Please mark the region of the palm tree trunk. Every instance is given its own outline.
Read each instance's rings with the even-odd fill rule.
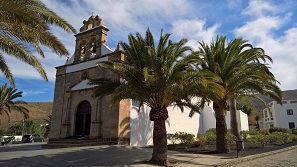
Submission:
[[[154,146],[153,147],[153,151],[151,161],[152,163],[160,165],[166,165],[168,164],[167,155],[167,134],[166,130],[165,121],[168,117],[168,112],[166,107],[155,107],[150,110],[150,120],[153,121],[154,121],[153,138],[153,142]]]
[[[236,99],[232,98],[230,100],[230,114],[231,120],[230,122],[231,132],[235,137],[236,135],[237,140],[240,140],[241,138],[240,133],[238,128],[237,113],[236,103]]]
[[[167,135],[165,123],[165,120],[161,119],[163,120],[155,120],[154,123],[153,138],[153,142],[154,146],[153,147],[153,151],[151,161],[152,163],[160,165],[165,165],[168,163],[167,158]]]
[[[227,132],[226,115],[226,111],[224,108],[217,106],[214,102],[214,108],[216,119],[216,152],[221,153],[228,153],[230,150],[227,136]]]

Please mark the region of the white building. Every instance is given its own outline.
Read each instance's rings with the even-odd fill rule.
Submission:
[[[186,132],[192,134],[197,135],[197,133],[205,133],[208,129],[216,127],[216,123],[214,110],[212,108],[212,103],[208,103],[201,112],[200,114],[194,114],[192,118],[189,117],[190,109],[186,108],[185,107],[184,112],[181,112],[179,108],[171,106],[166,109],[168,109],[169,117],[166,121],[166,129],[168,134],[172,134],[178,132]],[[130,114],[130,146],[144,146],[153,144],[152,138],[153,132],[153,122],[149,120],[149,115],[150,107],[143,105],[138,113],[138,109],[139,103],[135,102],[137,101],[132,100],[132,106]],[[248,123],[248,118],[246,114],[238,110],[237,113],[237,119],[240,131],[245,130],[249,130]],[[230,129],[230,113],[228,110],[226,118],[227,124],[227,128]]]
[[[270,109],[266,108],[263,111],[263,118],[262,122],[263,124],[263,128],[267,129],[267,130],[272,127],[276,127],[287,128],[291,129],[296,127],[297,121],[297,100],[284,100],[283,102],[283,106],[282,106],[278,103],[275,101],[273,101],[268,104]]]

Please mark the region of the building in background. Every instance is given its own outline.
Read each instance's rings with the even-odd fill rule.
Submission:
[[[268,104],[269,108],[270,109],[267,108],[263,109],[263,116],[262,120],[263,128],[268,130],[273,127],[287,128],[291,129],[296,127],[297,125],[297,100],[283,100],[283,105],[281,105],[275,101],[273,101]]]

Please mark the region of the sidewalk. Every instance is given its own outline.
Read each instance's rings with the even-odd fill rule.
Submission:
[[[27,144],[23,144],[7,146],[0,146],[0,166],[8,166],[37,167],[50,166],[54,167],[59,166],[67,167],[84,166],[127,166],[142,167],[157,166],[146,163],[151,157],[152,149],[146,148],[130,147],[115,145],[94,146],[69,148],[55,149],[42,149],[40,143],[31,143]],[[297,145],[292,147],[266,153],[240,158],[230,158],[214,154],[206,155],[208,154],[192,154],[173,151],[168,151],[168,160],[175,163],[171,165],[177,167],[204,166],[228,166],[239,162],[253,159],[271,154],[276,154],[279,152],[291,149],[297,149]],[[233,157],[236,157],[235,153]]]

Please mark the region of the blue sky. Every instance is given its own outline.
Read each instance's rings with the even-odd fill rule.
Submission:
[[[115,49],[118,41],[127,41],[127,34],[140,32],[142,35],[149,26],[156,38],[158,37],[161,29],[163,28],[164,32],[172,33],[171,39],[176,41],[186,37],[189,40],[188,45],[192,47],[194,50],[198,50],[198,41],[204,41],[208,43],[218,35],[224,35],[230,40],[239,37],[247,40],[256,47],[261,47],[265,50],[266,54],[272,57],[274,61],[270,66],[272,71],[281,84],[280,86],[282,90],[288,90],[297,89],[297,5],[296,0],[203,0],[126,0],[119,1],[108,0],[42,0],[47,6],[74,26],[78,31],[82,24],[83,20],[87,20],[93,13],[100,16],[105,25],[109,30],[107,44],[110,48]],[[53,101],[56,67],[64,64],[67,57],[59,57],[45,47],[46,58],[39,57],[47,73],[50,82],[44,82],[37,72],[31,67],[9,56],[5,57],[11,69],[15,79],[17,89],[24,92],[22,99],[29,102],[40,101]],[[64,44],[72,56],[74,52],[75,46],[75,37],[53,26],[51,30]],[[1,84],[7,83],[7,81],[1,74],[0,79]]]

